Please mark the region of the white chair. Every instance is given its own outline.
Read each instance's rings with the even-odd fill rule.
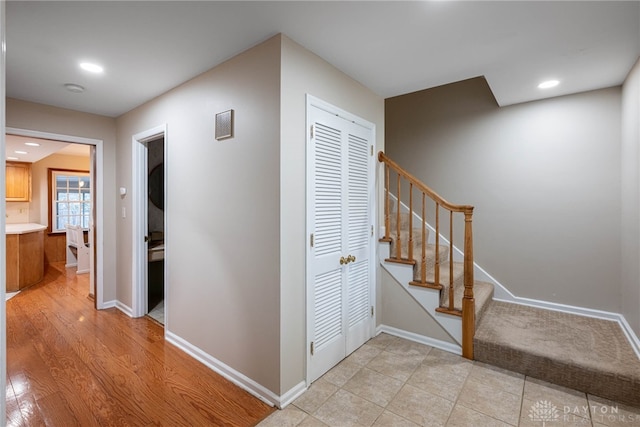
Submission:
[[[66,227],[66,236],[67,250],[66,267],[77,267],[77,274],[89,273],[90,269],[90,249],[84,240],[84,233],[82,228],[78,226],[68,225]]]

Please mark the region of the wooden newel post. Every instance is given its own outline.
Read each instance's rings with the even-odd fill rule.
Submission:
[[[474,359],[473,339],[475,332],[475,303],[473,291],[474,279],[473,245],[472,230],[472,218],[473,208],[464,211],[465,219],[464,256],[464,293],[462,303],[462,347],[463,357],[472,360]]]

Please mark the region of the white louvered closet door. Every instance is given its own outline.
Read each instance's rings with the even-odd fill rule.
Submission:
[[[371,157],[372,130],[315,107],[309,111],[313,129],[308,152],[309,181],[308,190],[308,227],[313,236],[313,242],[307,257],[308,326],[308,334],[310,338],[309,381],[313,381],[338,363],[372,336],[371,315],[371,216]],[[352,257],[348,263],[341,264],[340,260]]]

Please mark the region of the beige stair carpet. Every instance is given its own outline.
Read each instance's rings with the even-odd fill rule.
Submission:
[[[474,342],[474,355],[477,360],[553,383],[619,402],[640,407],[640,361],[617,322],[593,318],[497,301],[492,301],[479,322]]]

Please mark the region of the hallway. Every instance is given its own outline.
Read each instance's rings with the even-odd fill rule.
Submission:
[[[274,410],[231,383],[181,351],[164,341],[162,327],[147,317],[132,320],[115,308],[99,311],[94,309],[92,300],[87,297],[89,275],[77,275],[70,269],[65,270],[63,262],[48,266],[43,282],[26,289],[7,301],[7,426],[95,426],[99,425],[136,426],[189,426],[220,425],[251,426]]]

